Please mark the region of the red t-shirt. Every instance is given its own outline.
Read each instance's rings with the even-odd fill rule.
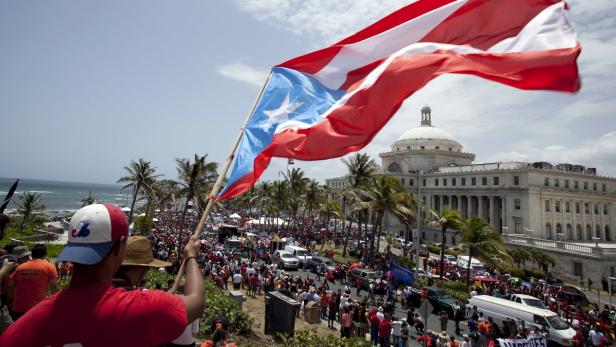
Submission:
[[[131,291],[112,287],[108,282],[84,288],[70,288],[46,299],[30,310],[6,330],[0,337],[0,346],[7,347],[17,346],[84,347],[156,346],[168,343],[180,336],[188,324],[185,304],[181,297],[157,290]]]

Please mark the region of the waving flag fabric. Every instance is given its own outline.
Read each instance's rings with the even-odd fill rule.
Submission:
[[[419,0],[397,11],[359,32],[331,46],[285,62],[273,68],[269,81],[242,138],[228,182],[218,199],[223,200],[243,193],[253,185],[267,167],[273,156],[303,160],[320,160],[338,157],[365,147],[395,113],[404,100],[437,76],[447,73],[474,75],[524,90],[548,90],[574,92],[581,88],[576,62],[581,50],[567,16],[567,5],[557,0]]]

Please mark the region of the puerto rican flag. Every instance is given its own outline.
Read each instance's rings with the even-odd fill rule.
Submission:
[[[581,49],[567,15],[567,4],[557,0],[419,0],[408,5],[355,34],[331,46],[285,62],[273,68],[266,86],[242,138],[228,182],[218,198],[222,200],[241,194],[251,188],[267,167],[272,157],[294,158],[300,160],[319,160],[339,157],[365,147],[395,113],[404,100],[439,75],[449,73],[474,75],[524,90],[551,90],[574,93],[581,88],[576,61]]]

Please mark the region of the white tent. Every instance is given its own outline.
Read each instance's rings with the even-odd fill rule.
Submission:
[[[253,219],[246,223],[251,224],[258,224],[263,225],[267,224],[282,225],[284,222],[284,220],[280,218],[274,218],[262,217],[258,219]]]
[[[120,211],[125,212],[129,212],[132,210],[128,207],[124,207],[120,209],[122,210]]]
[[[233,215],[232,213],[229,217],[232,219],[241,219],[241,216],[239,214],[235,213]]]

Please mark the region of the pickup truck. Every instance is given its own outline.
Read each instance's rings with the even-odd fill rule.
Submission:
[[[528,306],[530,306],[542,309],[548,309],[545,305],[543,301],[539,300],[539,299],[529,295],[519,294],[513,294],[510,299],[511,301],[522,304]]]
[[[448,295],[442,288],[434,287],[424,287],[428,292],[428,299],[434,308],[433,313],[437,313],[442,310],[446,310],[450,318],[453,318],[455,299]],[[411,306],[415,307],[419,307],[421,304],[421,290],[413,288],[410,297],[408,298],[408,302]],[[461,308],[465,313],[465,304],[460,302]]]

